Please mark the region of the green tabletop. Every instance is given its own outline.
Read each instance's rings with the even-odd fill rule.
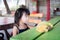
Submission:
[[[36,38],[38,36],[40,40],[40,37],[38,35],[43,36],[39,34],[43,34],[41,33],[36,31],[36,27],[34,28],[33,28],[24,32],[17,35],[15,37],[11,37],[10,40],[32,40]],[[54,18],[47,22],[49,22],[53,24],[53,25],[60,20],[60,18],[59,17],[55,17],[57,18]],[[58,27],[54,29],[58,30],[57,29]],[[58,25],[57,25],[55,26],[60,26]],[[48,31],[47,35],[49,33]],[[45,34],[45,33],[44,32],[44,34]]]
[[[48,32],[43,34],[43,35],[36,39],[37,40],[60,40],[60,21],[59,23],[55,25],[54,29]]]
[[[60,19],[60,17],[56,17],[48,21],[49,22],[53,24],[53,25],[59,21]]]
[[[33,40],[33,38],[34,38],[38,35],[42,33],[36,31],[36,28],[32,28],[34,29],[31,29],[19,34],[16,36],[9,39],[12,40]]]

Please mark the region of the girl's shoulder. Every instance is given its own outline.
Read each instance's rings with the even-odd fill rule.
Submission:
[[[17,25],[15,25],[14,24],[13,29],[19,29]]]
[[[12,28],[16,30],[18,28],[16,26],[12,26],[14,27]]]

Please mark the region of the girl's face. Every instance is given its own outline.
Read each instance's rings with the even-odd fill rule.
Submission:
[[[20,22],[27,23],[28,21],[28,17],[30,16],[26,15],[26,13],[24,11],[21,19]]]

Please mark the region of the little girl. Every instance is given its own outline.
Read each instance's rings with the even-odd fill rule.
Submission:
[[[15,23],[13,29],[13,36],[14,36],[19,33],[23,32],[29,29],[30,28],[32,27],[29,27],[26,23],[28,22],[28,18],[30,14],[29,10],[26,8],[20,8],[16,10],[15,15]]]

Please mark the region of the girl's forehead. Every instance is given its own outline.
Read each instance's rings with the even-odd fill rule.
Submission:
[[[23,15],[26,15],[26,12],[23,12]]]
[[[22,13],[25,14],[27,13],[23,11]]]
[[[28,13],[24,12],[23,11],[23,15],[27,15],[28,17]]]

